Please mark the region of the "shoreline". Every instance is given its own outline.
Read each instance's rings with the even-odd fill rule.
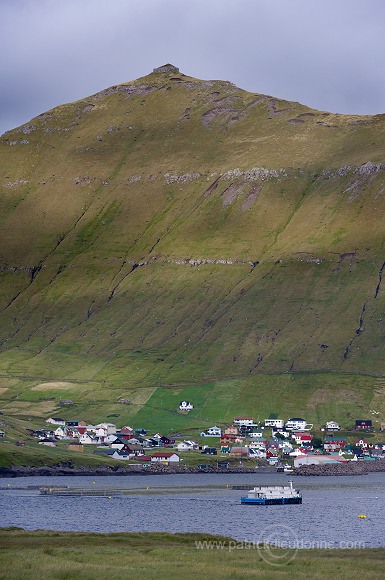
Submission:
[[[70,461],[50,466],[16,466],[0,468],[0,478],[9,478],[43,476],[127,476],[138,475],[142,476],[151,475],[196,474],[212,473],[223,474],[277,473],[276,468],[271,466],[262,466],[250,468],[242,466],[235,466],[228,468],[209,467],[203,470],[197,467],[182,467],[159,465],[153,465],[146,467],[139,465],[96,466],[92,467],[74,466]],[[337,476],[364,475],[374,472],[385,472],[385,458],[374,461],[366,461],[350,462],[346,464],[316,465],[304,465],[299,468],[295,468],[291,474],[284,474],[290,476]]]
[[[155,475],[190,474],[215,473],[221,474],[236,473],[255,473],[259,471],[269,473],[273,473],[277,470],[269,466],[258,467],[258,470],[254,468],[239,467],[235,466],[231,468],[219,468],[215,467],[211,468],[201,469],[197,467],[172,467],[164,465],[153,465],[146,467],[139,465],[128,465],[84,467],[71,465],[71,462],[48,466],[15,466],[7,468],[0,468],[0,478],[7,478],[42,476],[129,476],[140,475],[140,476]]]

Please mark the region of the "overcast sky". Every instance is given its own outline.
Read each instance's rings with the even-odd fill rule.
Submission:
[[[315,108],[334,112],[364,114],[385,113],[385,0],[0,0],[0,134],[57,105],[85,97],[110,86],[146,75],[155,67],[168,62],[175,64],[186,74],[200,78],[229,80],[244,89],[300,102]]]

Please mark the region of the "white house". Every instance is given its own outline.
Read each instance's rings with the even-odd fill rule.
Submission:
[[[275,437],[278,435],[280,435],[286,438],[288,438],[291,436],[291,432],[286,430],[285,428],[274,428],[273,426],[272,431],[272,436]]]
[[[239,416],[234,418],[233,424],[239,426],[255,426],[253,418],[249,417],[245,417]]]
[[[304,443],[310,444],[312,440],[312,436],[308,433],[298,432],[293,432],[292,437],[297,445],[300,445]]]
[[[221,436],[222,432],[221,428],[220,428],[217,426],[213,426],[208,429],[206,435],[213,436]]]
[[[259,428],[253,428],[253,432],[249,432],[248,436],[251,438],[256,438],[263,437],[264,431],[261,427],[257,427]]]
[[[261,449],[253,447],[249,447],[249,455],[254,458],[265,459],[266,459],[266,450]]]
[[[107,429],[104,429],[106,428],[100,426],[96,426],[95,429],[95,436],[99,438],[103,438],[104,441],[104,437],[107,437]]]
[[[326,430],[331,431],[336,431],[340,430],[340,427],[338,423],[334,421],[329,421],[327,422],[326,423]]]
[[[273,427],[281,429],[283,429],[285,424],[284,420],[278,419],[265,419],[264,425],[266,426],[264,427]]]
[[[261,437],[252,438],[249,444],[249,448],[258,449],[265,451],[266,449],[267,443],[265,439]]]
[[[104,432],[103,436],[112,435],[116,433],[117,429],[116,425],[110,423],[104,422],[95,426],[96,434],[98,434],[98,430],[104,430]]]
[[[305,455],[299,448],[297,448],[290,452],[289,455],[292,457],[299,457]]]
[[[116,449],[114,453],[111,456],[112,458],[122,460],[128,460],[134,457],[135,455],[132,453],[128,452],[124,452]]]
[[[51,424],[65,426],[66,423],[64,419],[53,417],[46,419],[46,423],[50,423]]]
[[[151,463],[159,463],[169,465],[170,463],[174,464],[179,463],[180,458],[177,454],[169,452],[156,452],[158,453],[154,453],[151,457]]]
[[[292,418],[287,421],[285,426],[287,430],[294,431],[304,431],[309,430],[314,426],[312,425],[307,424],[306,420],[305,420],[301,418]]]
[[[182,401],[179,406],[179,410],[184,411],[188,411],[193,410],[194,407],[190,402],[186,401]]]
[[[86,433],[80,435],[79,438],[79,443],[84,444],[99,444],[100,442],[99,438],[98,438],[95,436],[86,432]]]
[[[125,437],[127,444],[135,445],[139,445],[141,444],[140,440],[134,437],[131,437],[127,439]],[[106,441],[107,437],[105,440]]]
[[[179,443],[178,442],[177,449],[179,451],[190,451],[198,448],[199,447],[197,443],[190,441],[184,441]]]
[[[73,430],[71,427],[63,426],[59,426],[53,433],[56,438],[65,440],[69,439],[73,439],[78,436],[76,435],[75,435]]]

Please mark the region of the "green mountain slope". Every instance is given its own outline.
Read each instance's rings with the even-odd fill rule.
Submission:
[[[170,70],[110,88],[81,101],[57,107],[0,137],[0,200],[0,372],[6,406],[13,403],[17,387],[19,401],[40,401],[42,392],[33,387],[47,381],[72,381],[79,411],[97,417],[128,391],[132,405],[124,409],[127,418],[134,417],[144,403],[157,400],[153,388],[162,385],[227,385],[232,400],[222,410],[225,416],[246,405],[251,392],[267,393],[280,373],[318,372],[327,388],[346,388],[343,373],[351,373],[351,390],[360,373],[381,377],[385,372],[384,216],[385,210],[385,115],[363,117],[332,114],[260,94],[250,94],[224,81],[201,81]],[[318,407],[334,408],[332,398],[309,404],[315,384],[309,373],[308,391],[296,390],[291,400],[296,410],[316,414]],[[378,379],[370,379],[359,387],[372,393],[352,400],[364,412],[378,396]],[[64,396],[60,389],[52,392],[55,404]],[[277,400],[263,411],[281,410]],[[207,420],[218,418],[213,409]],[[241,385],[248,385],[243,398]]]

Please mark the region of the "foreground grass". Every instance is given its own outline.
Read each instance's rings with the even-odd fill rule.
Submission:
[[[230,539],[194,534],[143,533],[139,534],[120,533],[112,534],[69,533],[46,531],[29,532],[18,529],[1,529],[0,534],[0,557],[1,561],[0,578],[9,580],[34,578],[45,579],[96,579],[103,578],[180,579],[207,578],[236,579],[240,578],[321,579],[329,578],[354,580],[361,578],[378,579],[383,578],[385,549],[355,550],[301,550],[286,565],[274,566],[267,561],[266,552],[255,549],[228,549],[234,543]],[[225,542],[223,549],[197,549],[197,542],[206,540]]]

